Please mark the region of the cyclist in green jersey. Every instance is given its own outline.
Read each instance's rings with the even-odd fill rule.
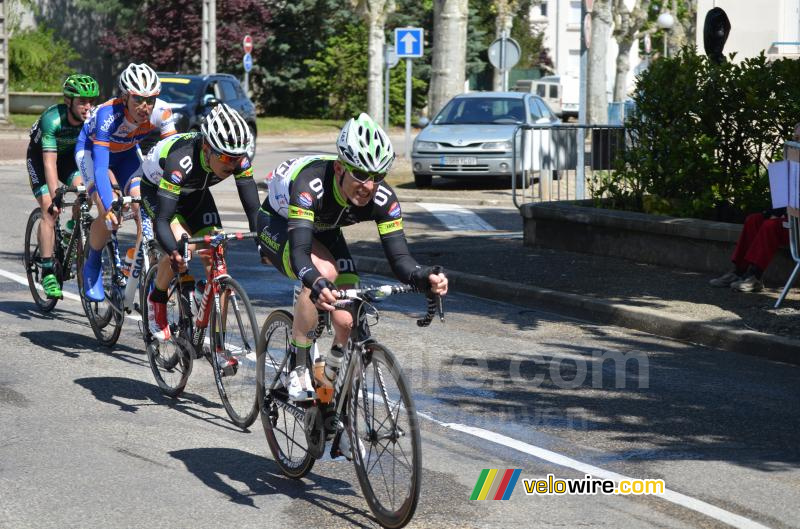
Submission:
[[[27,152],[27,166],[30,184],[34,195],[42,211],[42,221],[40,225],[39,241],[43,275],[42,286],[48,298],[63,298],[60,286],[53,272],[53,255],[55,219],[59,213],[59,208],[54,205],[51,210],[52,200],[60,181],[67,185],[78,185],[82,183],[74,157],[75,145],[83,123],[89,116],[95,99],[99,94],[98,81],[87,75],[74,74],[66,78],[63,87],[64,103],[54,105],[45,110],[32,127],[30,133],[30,141]]]

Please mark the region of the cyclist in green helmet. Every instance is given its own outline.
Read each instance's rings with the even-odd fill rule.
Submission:
[[[60,181],[67,185],[78,185],[82,183],[75,160],[74,153],[78,135],[84,122],[89,116],[95,100],[99,94],[98,82],[89,75],[74,74],[67,77],[63,85],[64,102],[52,106],[45,110],[32,127],[30,133],[30,140],[27,152],[27,165],[30,183],[33,194],[42,210],[42,221],[40,225],[39,242],[43,276],[42,285],[48,298],[63,298],[61,287],[53,272],[54,221],[60,210],[55,206],[50,210],[53,197]]]

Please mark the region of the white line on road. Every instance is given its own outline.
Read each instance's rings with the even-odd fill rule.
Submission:
[[[418,415],[442,427],[463,433],[510,448],[556,465],[572,469],[596,477],[613,480],[617,482],[634,479],[629,477],[585,463],[552,451],[533,445],[490,431],[475,427],[454,423],[446,423],[438,420],[428,414],[417,410]],[[767,527],[752,520],[725,510],[698,499],[665,488],[664,494],[654,496],[692,510],[737,528],[746,529],[768,529]],[[0,269],[1,276],[24,285],[28,284],[26,277]],[[80,301],[79,296],[69,292],[64,292],[65,298]],[[129,314],[130,319],[141,321],[140,315],[135,314]]]
[[[418,415],[440,426],[457,431],[507,447],[560,466],[570,468],[591,476],[612,480],[617,482],[634,479],[629,477],[591,465],[545,449],[491,431],[455,423],[447,423],[440,421],[425,413],[417,411]],[[723,522],[731,526],[744,529],[769,529],[765,526],[742,516],[732,513],[700,500],[665,488],[664,494],[656,495],[655,498],[660,498]]]
[[[1,276],[26,286],[28,285],[27,277],[23,276],[1,269],[0,270],[0,276]],[[69,299],[74,301],[81,302],[81,299],[79,295],[66,291],[62,291],[65,299]],[[126,317],[136,321],[142,321],[140,315],[133,313],[125,315]],[[37,285],[37,289],[41,292],[43,292],[41,285]]]
[[[435,203],[417,202],[418,205],[431,213],[445,226],[450,230],[457,231],[495,231],[495,228],[475,213],[461,206],[450,204]]]

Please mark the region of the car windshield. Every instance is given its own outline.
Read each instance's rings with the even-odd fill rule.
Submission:
[[[450,101],[439,113],[432,123],[439,125],[452,124],[515,124],[524,123],[525,117],[524,100],[515,98],[457,98]]]
[[[158,98],[170,103],[179,103],[184,104],[189,103],[197,99],[197,95],[201,88],[202,82],[200,79],[194,79],[178,77],[161,77],[161,91]]]

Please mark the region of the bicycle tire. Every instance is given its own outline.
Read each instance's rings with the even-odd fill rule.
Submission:
[[[142,332],[149,364],[157,384],[164,394],[173,398],[178,397],[184,390],[192,370],[193,364],[192,354],[183,346],[184,340],[191,340],[191,337],[183,337],[180,328],[179,290],[175,286],[175,278],[171,280],[168,289],[167,318],[174,335],[172,339],[163,343],[158,342],[149,331],[148,322],[149,312],[147,298],[153,287],[158,269],[158,264],[154,264],[149,270],[144,279],[143,286],[140,290],[140,305],[142,309]]]
[[[41,311],[46,313],[52,311],[59,300],[48,298],[38,289],[42,278],[41,273],[38,234],[38,224],[42,219],[41,208],[36,208],[30,214],[27,222],[25,234],[25,245],[23,253],[23,259],[29,288],[34,301]]]
[[[388,349],[377,343],[367,345],[367,353],[361,358],[354,358],[358,363],[353,371],[347,411],[347,427],[355,470],[363,493],[372,512],[382,526],[394,529],[405,526],[413,516],[419,499],[422,464],[421,445],[419,425],[414,403],[405,378],[394,356]],[[387,481],[386,476],[373,475],[373,471],[381,471],[391,469],[391,479]],[[397,472],[407,475],[407,483],[397,483]],[[401,492],[401,497],[388,499],[397,491]]]
[[[117,342],[121,332],[124,321],[124,313],[123,306],[124,294],[119,286],[114,284],[113,277],[117,273],[115,261],[113,257],[113,246],[111,242],[103,247],[101,256],[103,280],[106,297],[102,302],[93,302],[84,295],[82,297],[82,303],[84,310],[94,334],[99,343],[106,347],[113,347]]]
[[[230,277],[223,277],[219,281],[221,295],[228,291],[227,303],[220,303],[220,307],[225,306],[226,310],[225,323],[224,344],[217,344],[218,315],[216,304],[212,305],[210,328],[210,338],[215,380],[220,397],[230,419],[236,426],[245,429],[252,425],[258,413],[258,405],[256,387],[256,354],[259,331],[251,303],[245,291],[237,281]],[[226,374],[219,363],[219,357],[215,352],[220,346],[224,347],[228,355],[235,357],[238,363],[234,373]],[[236,320],[236,324],[232,326],[231,315]]]
[[[269,389],[278,374],[278,369],[288,353],[293,319],[291,313],[284,310],[274,310],[266,319],[260,331],[258,344],[256,386],[261,421],[270,451],[282,472],[288,477],[299,480],[311,470],[316,460],[308,453],[303,421],[290,413],[280,405],[288,400],[288,395],[285,389]]]

